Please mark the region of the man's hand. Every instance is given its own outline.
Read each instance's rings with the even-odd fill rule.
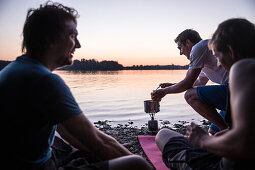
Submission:
[[[152,100],[156,101],[160,101],[167,93],[165,89],[160,89],[158,90],[154,90],[151,94],[151,96]]]
[[[210,137],[208,133],[198,125],[192,122],[190,126],[187,127],[186,132],[186,138],[195,146],[201,147],[202,149],[202,142],[205,138]]]
[[[161,83],[159,86],[162,88],[164,88],[174,85],[176,83]]]
[[[225,129],[224,129],[220,131],[215,133],[214,136],[220,136],[224,134],[228,131],[229,131],[229,128]]]

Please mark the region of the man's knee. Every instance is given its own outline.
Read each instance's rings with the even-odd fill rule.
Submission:
[[[125,156],[111,160],[109,162],[109,169],[112,170],[120,170],[118,169],[127,170],[133,169],[146,170],[154,169],[153,168],[145,159],[140,156],[136,155],[128,155],[130,156]]]
[[[177,136],[183,136],[179,133],[166,128],[163,129],[161,129],[157,134],[155,140],[158,147],[161,152],[163,151],[164,147],[169,140],[171,138]]]
[[[162,138],[166,137],[166,136],[169,132],[170,130],[166,128],[164,128],[160,130],[157,134],[155,138],[155,141],[158,142],[162,140]]]
[[[187,103],[191,104],[193,101],[198,99],[197,93],[197,89],[196,88],[193,88],[189,89],[185,92],[184,97],[187,102]]]
[[[137,165],[134,167],[140,167],[140,168],[148,166],[148,162],[143,158],[142,157],[137,155],[133,155],[130,161],[130,163]]]

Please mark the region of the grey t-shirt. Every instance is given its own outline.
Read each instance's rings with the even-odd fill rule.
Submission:
[[[190,62],[189,69],[195,69],[200,68],[202,69],[200,75],[198,76],[206,77],[213,82],[220,84],[227,84],[228,82],[228,71],[223,68],[222,66],[218,66],[216,57],[212,54],[212,52],[208,47],[208,40],[201,40],[201,41],[194,45],[192,48],[190,55]]]

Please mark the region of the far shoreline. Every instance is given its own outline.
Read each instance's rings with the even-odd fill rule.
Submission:
[[[56,69],[57,70],[76,71],[82,71],[80,72],[87,71],[111,71],[130,70],[187,70],[189,66],[190,65],[177,65],[173,64],[167,65],[157,65],[159,64],[153,65],[138,65],[128,66],[124,66],[116,61],[110,61],[106,60],[100,61],[100,62],[95,59],[82,59],[80,60],[74,60],[72,65],[68,66],[66,66]],[[2,69],[10,63],[13,61],[1,60],[0,61],[0,70]]]

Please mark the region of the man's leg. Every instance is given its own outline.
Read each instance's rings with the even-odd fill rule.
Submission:
[[[217,126],[212,123],[211,124],[209,127],[208,132],[213,135],[221,130],[217,127]],[[222,109],[219,113],[224,119],[225,116],[225,112],[227,111],[222,111]]]
[[[212,123],[214,123],[218,128],[222,130],[226,128],[227,128],[227,126],[224,120],[217,111],[216,108],[215,104],[212,104],[210,105],[204,102],[202,102],[197,93],[197,88],[194,88],[187,90],[185,94],[185,98],[188,104],[197,112],[202,116]],[[215,103],[225,103],[227,102],[223,100],[226,100],[227,96],[224,98],[225,94],[219,98],[218,95],[213,96],[213,93],[216,93],[215,89],[217,89],[216,85],[211,92],[212,94],[212,96],[207,96],[207,98],[212,98],[211,102],[213,99]],[[206,88],[212,88],[208,86],[203,86],[204,90]],[[202,95],[205,96],[206,96],[206,94]],[[223,107],[224,109],[226,108],[224,107]],[[208,94],[210,94],[209,92]],[[220,86],[219,87],[220,89]]]
[[[155,140],[158,147],[161,152],[163,152],[164,147],[169,140],[171,138],[177,136],[184,136],[179,133],[168,129],[161,129],[157,134]]]
[[[136,155],[132,155],[128,156],[124,156],[119,158],[113,159],[109,161],[109,170],[130,170],[134,169],[145,170],[152,170],[154,169],[145,159],[140,156]]]
[[[212,154],[206,151],[193,146],[183,135],[179,133],[169,129],[163,129],[158,132],[158,133],[156,137],[156,142],[158,146],[162,153],[162,157],[163,161],[168,168],[173,169],[183,169],[187,170],[192,169],[217,169],[218,163],[220,159],[219,157]]]

